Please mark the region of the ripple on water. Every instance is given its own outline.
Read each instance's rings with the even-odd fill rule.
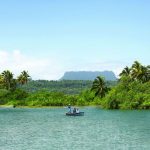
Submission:
[[[8,108],[0,108],[0,150],[64,150],[111,150],[146,150],[150,150],[150,111],[136,111],[102,110],[97,108],[91,107],[86,107],[81,109],[85,112],[85,116],[81,117],[70,117],[64,115],[66,110],[63,108],[44,108],[40,109],[18,108],[14,109]]]

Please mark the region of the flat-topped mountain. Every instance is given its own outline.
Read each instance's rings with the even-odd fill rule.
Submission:
[[[94,80],[97,76],[101,76],[105,78],[105,80],[108,80],[113,81],[117,80],[116,76],[115,76],[114,72],[110,71],[100,71],[102,72],[98,71],[93,71],[95,72],[89,71],[68,71],[70,72],[65,72],[64,76],[59,80]]]

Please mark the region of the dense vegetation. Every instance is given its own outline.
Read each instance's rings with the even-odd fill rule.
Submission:
[[[22,72],[20,76],[15,79],[13,78],[13,74],[9,71],[3,71],[11,75],[7,76],[10,85],[9,89],[7,85],[6,87],[4,83],[5,82],[2,73],[1,76],[2,78],[0,86],[0,105],[5,105],[32,106],[65,106],[69,104],[74,105],[89,105],[93,104],[94,98],[94,92],[91,92],[90,89],[92,85],[92,81],[72,80],[52,81],[43,80],[39,80],[35,81],[30,79],[28,74],[27,73],[26,77],[21,77],[26,73]],[[115,81],[107,81],[106,84],[110,87],[115,85],[118,83]],[[16,83],[14,84],[11,83]]]
[[[56,81],[40,80],[30,80],[27,84],[21,85],[18,87],[30,93],[33,92],[31,93],[42,90],[46,90],[50,92],[62,92],[66,94],[73,95],[80,94],[81,92],[82,91],[86,89],[90,89],[92,85],[93,81],[85,80],[64,80]],[[117,83],[117,81],[106,81],[106,85],[109,87],[115,86]]]
[[[124,68],[124,69],[120,74],[120,79],[118,84],[114,87],[109,92],[104,98],[99,100],[99,104],[105,108],[112,109],[150,109],[150,66],[145,66],[141,65],[138,61],[135,61],[131,68],[128,67]]]
[[[136,60],[131,67],[125,67],[121,73],[120,72],[120,77],[119,81],[105,81],[102,77],[98,76],[94,81],[84,81],[80,80],[74,81],[70,80],[54,81],[39,80],[35,81],[31,80],[30,77],[26,71],[23,71],[15,80],[13,74],[9,71],[5,71],[0,74],[0,105],[5,105],[28,106],[65,106],[69,104],[74,105],[79,105],[83,106],[88,105],[98,105],[104,108],[111,109],[150,109],[150,66],[144,66],[138,62]]]

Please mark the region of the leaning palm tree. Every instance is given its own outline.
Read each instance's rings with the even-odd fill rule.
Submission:
[[[22,85],[27,83],[29,79],[30,76],[29,75],[27,71],[22,71],[20,75],[19,75],[17,79],[19,83],[23,84]]]
[[[125,76],[129,76],[131,72],[131,70],[127,65],[119,75],[121,77]]]
[[[11,84],[13,81],[13,76],[12,72],[8,71],[10,70],[6,70],[2,72],[1,77],[2,75],[4,85],[7,90],[10,90],[11,88]]]
[[[100,96],[102,99],[105,95],[107,91],[108,93],[108,88],[105,83],[102,77],[98,76],[98,78],[97,76],[93,83],[91,90],[92,91],[96,92],[95,93],[95,96]]]

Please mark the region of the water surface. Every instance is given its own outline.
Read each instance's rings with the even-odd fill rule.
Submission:
[[[64,116],[66,109],[62,108],[25,108],[0,108],[0,150],[111,150],[150,150],[150,111],[139,111],[135,110],[130,111],[110,110],[103,110],[98,108],[92,107],[86,107],[81,109],[85,112],[85,116],[81,117]]]

